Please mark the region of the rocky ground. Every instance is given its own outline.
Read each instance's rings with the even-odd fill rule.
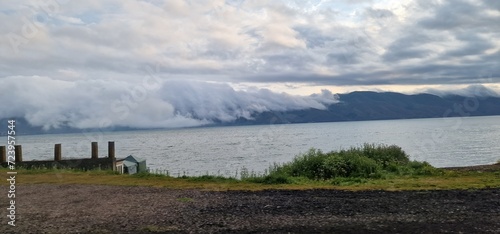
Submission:
[[[213,192],[194,190],[176,190],[161,188],[87,185],[20,185],[17,189],[17,220],[16,227],[8,227],[4,208],[0,233],[206,233],[410,233],[438,233],[442,232],[485,233],[500,233],[500,189],[390,192],[386,191],[362,191],[356,192],[333,190],[308,190],[304,191],[274,190],[254,192],[245,191]],[[1,196],[1,207],[7,207],[7,196]],[[0,191],[6,191],[7,187],[3,186]]]

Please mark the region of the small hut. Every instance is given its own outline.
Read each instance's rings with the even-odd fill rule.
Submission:
[[[126,157],[127,158],[117,160],[116,163],[116,171],[117,171],[121,174],[133,174],[141,172],[146,172],[147,170],[146,161],[145,159],[141,159],[137,157],[130,155]]]

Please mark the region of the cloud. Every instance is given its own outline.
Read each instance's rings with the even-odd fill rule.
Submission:
[[[276,93],[266,89],[251,88],[246,91],[237,91],[226,84],[176,80],[163,82],[158,88],[146,87],[138,87],[125,82],[96,80],[72,81],[65,81],[53,79],[49,77],[31,76],[33,77],[9,77],[0,79],[0,99],[9,101],[9,105],[4,105],[0,110],[0,118],[17,117],[24,117],[30,124],[48,129],[66,126],[77,128],[95,128],[117,126],[123,126],[135,128],[169,128],[198,126],[216,122],[230,122],[240,118],[251,119],[254,114],[269,111],[283,111],[313,108],[324,109],[329,105],[337,102],[337,97],[325,89],[322,93],[309,96],[296,96],[283,93]]]
[[[430,89],[422,90],[422,93],[427,93],[436,95],[441,96],[455,95],[459,95],[467,97],[500,97],[500,93],[499,93],[492,89],[490,89],[482,85],[471,85],[464,88],[456,89],[443,88],[439,89],[433,88],[435,89]]]
[[[449,56],[451,58],[456,57],[460,57],[474,55],[481,55],[485,53],[489,49],[495,48],[494,44],[487,39],[481,37],[477,35],[466,33],[460,33],[456,35],[456,39],[460,41],[462,44],[458,49],[448,51],[445,55]]]
[[[379,9],[367,8],[365,14],[367,17],[376,19],[385,18],[391,18],[395,16],[395,14],[391,11],[387,9]]]
[[[475,4],[470,1],[457,0],[452,2],[445,2],[442,4],[437,5],[433,8],[434,14],[428,17],[422,19],[417,23],[425,28],[436,30],[448,30],[452,31],[458,29],[465,29],[467,28],[477,30],[476,32],[482,31],[482,27],[486,25],[491,25],[493,26],[490,20],[494,20],[498,18],[484,13],[486,9],[482,5],[478,4],[479,0]]]
[[[479,83],[500,84],[500,34],[500,16],[498,4],[493,1],[436,1],[416,0],[394,1],[241,1],[237,0],[177,1],[138,1],[96,0],[73,2],[55,0],[42,2],[24,1],[4,1],[0,3],[0,21],[5,22],[0,29],[0,80],[10,80],[14,77],[36,77],[52,81],[36,83],[44,88],[52,82],[63,82],[58,84],[93,84],[99,86],[106,84],[133,87],[148,73],[146,66],[160,67],[154,73],[163,82],[170,80],[203,81],[215,83],[253,83],[257,85],[279,82],[302,86],[319,86],[323,85],[346,86],[475,84]],[[221,107],[224,113],[232,113],[218,118],[227,119],[236,114]],[[167,105],[161,109],[175,116],[176,112],[170,113]],[[225,90],[213,89],[214,93]]]

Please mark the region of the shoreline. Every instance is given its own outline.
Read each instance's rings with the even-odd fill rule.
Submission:
[[[153,174],[120,175],[109,171],[97,171],[57,170],[49,169],[31,170],[21,169],[17,170],[16,183],[21,186],[33,184],[84,185],[102,185],[125,186],[160,187],[175,189],[198,189],[210,191],[247,190],[253,191],[270,189],[293,190],[325,189],[358,191],[363,190],[385,190],[389,191],[412,190],[439,190],[464,189],[500,188],[500,163],[495,164],[467,167],[439,168],[443,172],[432,175],[395,175],[384,178],[340,178],[336,180],[304,180],[297,178],[289,183],[265,183],[252,180],[243,180],[214,176],[184,177],[175,177]],[[3,168],[0,173],[5,173],[10,170]]]
[[[373,187],[354,186],[254,185],[247,187],[249,183],[202,181],[194,182],[181,178],[155,177],[139,177],[107,174],[103,172],[69,172],[65,173],[43,172],[28,174],[19,173],[16,195],[17,219],[16,226],[0,225],[0,233],[233,233],[405,233],[434,233],[438,232],[493,233],[500,231],[500,185],[500,163],[488,165],[446,168],[453,176],[442,178],[438,176],[391,179]],[[6,185],[0,185],[1,190],[8,189]],[[2,199],[1,204],[6,207],[7,203]],[[454,183],[463,187],[449,186]]]
[[[440,167],[439,169],[451,170],[456,171],[480,171],[489,172],[496,171],[500,171],[500,162],[496,162],[498,163],[489,164],[477,165],[470,166],[452,167]]]
[[[228,191],[204,191],[197,189],[176,189],[132,186],[34,184],[19,186],[18,206],[19,218],[16,228],[5,225],[0,226],[0,233],[250,233],[436,233],[440,232],[467,233],[494,233],[500,231],[500,188],[490,189],[457,190],[409,191],[349,191],[326,189],[300,190]]]

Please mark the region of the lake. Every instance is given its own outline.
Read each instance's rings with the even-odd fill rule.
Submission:
[[[437,167],[464,166],[496,163],[500,158],[500,116],[481,117],[448,118],[370,121],[295,124],[197,128],[168,130],[130,131],[95,133],[31,135],[17,136],[17,143],[23,145],[23,160],[53,159],[54,144],[61,143],[63,158],[90,158],[90,141],[99,141],[99,155],[103,157],[107,156],[107,141],[115,141],[117,158],[132,155],[146,159],[149,168],[153,170],[167,170],[173,175],[190,175],[215,174],[233,176],[244,167],[250,171],[262,172],[274,163],[288,162],[298,154],[306,152],[312,147],[326,151],[345,149],[355,146],[360,146],[364,143],[393,144],[400,146],[409,154],[411,159],[426,161]]]

